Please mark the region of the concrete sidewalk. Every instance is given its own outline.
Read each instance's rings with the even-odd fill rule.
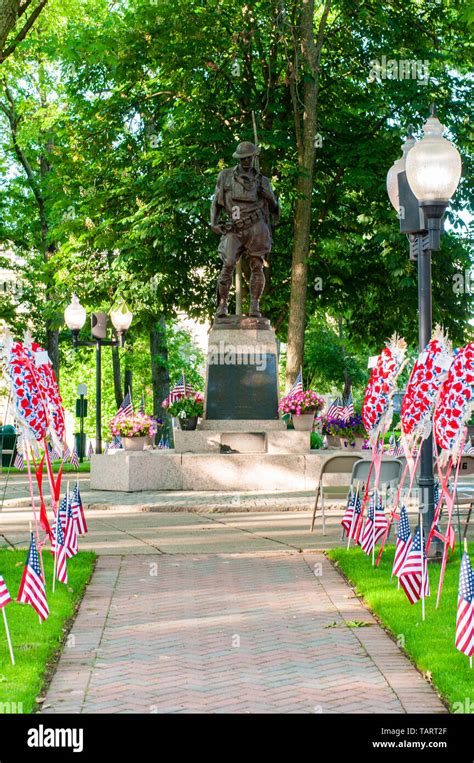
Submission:
[[[43,713],[135,713],[368,713],[447,712],[435,693],[374,620],[323,554],[237,555],[221,554],[201,555],[101,557],[62,656],[43,705]],[[347,620],[368,622],[368,627],[347,627]]]
[[[446,712],[437,695],[375,621],[320,550],[340,545],[343,504],[333,502],[327,513],[327,535],[323,537],[319,519],[314,533],[309,533],[313,494],[154,494],[132,493],[99,495],[88,488],[88,479],[81,479],[81,490],[90,532],[80,538],[80,549],[98,552],[98,563],[44,702],[44,712],[237,712],[367,713]],[[31,514],[26,480],[21,476],[10,482],[0,520],[0,546],[27,547]],[[367,621],[370,627],[347,627],[346,621]]]

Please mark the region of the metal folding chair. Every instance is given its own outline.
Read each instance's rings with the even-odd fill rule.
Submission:
[[[323,464],[316,488],[316,493],[310,532],[313,532],[318,504],[320,494],[321,496],[322,526],[322,534],[325,535],[325,514],[324,491],[324,476],[332,474],[352,474],[354,464],[362,460],[359,455],[351,454],[334,456],[330,458]],[[340,490],[347,491],[347,485]]]
[[[380,485],[392,483],[397,487],[401,477],[403,469],[403,463],[398,459],[391,458],[387,459],[382,459],[380,474]],[[367,460],[363,460],[354,464],[351,479],[351,487],[357,481],[367,483],[368,475],[370,470],[371,462]],[[372,470],[371,479],[371,485],[373,484],[376,471]]]

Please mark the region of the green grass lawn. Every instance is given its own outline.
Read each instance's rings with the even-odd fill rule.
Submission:
[[[426,602],[426,620],[422,622],[421,601],[411,606],[402,588],[397,591],[397,581],[390,582],[391,569],[394,555],[394,546],[387,546],[378,569],[371,568],[371,560],[359,548],[350,550],[336,549],[328,552],[328,556],[336,562],[372,611],[376,614],[421,671],[430,678],[453,712],[474,713],[474,669],[469,668],[469,659],[457,650],[454,645],[460,562],[459,548],[457,547],[447,566],[440,608],[436,611],[436,599],[440,565],[429,565],[431,596]]]
[[[79,463],[79,467],[77,471],[72,463],[65,463],[63,466],[63,473],[69,473],[73,472],[88,473],[90,472],[90,461],[84,461],[83,463]],[[1,470],[2,474],[27,474],[26,468],[22,472],[14,467],[3,467]],[[56,461],[52,463],[53,473],[58,473],[61,461]],[[44,468],[45,475],[46,473],[46,465]]]
[[[81,599],[94,567],[95,553],[82,552],[68,562],[68,587],[56,582],[56,592],[52,594],[53,556],[48,550],[43,555],[45,570],[47,593],[50,615],[41,625],[38,616],[30,605],[24,605],[13,601],[6,606],[6,610],[15,658],[15,667],[11,664],[2,616],[0,616],[0,713],[17,712],[31,713],[36,709],[38,698],[63,641],[71,619]],[[12,598],[16,600],[28,550],[17,550],[1,549],[0,554],[0,573],[4,578]]]

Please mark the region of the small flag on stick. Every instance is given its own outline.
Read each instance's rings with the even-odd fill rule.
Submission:
[[[170,392],[167,400],[171,403],[187,395],[192,395],[196,392],[192,386],[186,382],[184,372],[179,379],[177,383]]]
[[[130,391],[128,391],[123,401],[119,408],[115,417],[123,415],[129,415],[133,414],[133,403],[131,397]]]
[[[303,392],[302,372],[301,369],[297,376],[293,385],[290,390],[287,394],[286,397],[294,394]]]
[[[25,469],[25,465],[24,458],[22,453],[18,451],[15,458],[14,463],[14,467],[19,470],[22,471]]]
[[[474,654],[474,573],[467,550],[465,550],[461,562],[459,582],[457,614],[455,644],[457,649],[470,658],[472,668],[472,657]]]
[[[72,512],[76,521],[78,533],[82,535],[87,533],[88,531],[87,523],[85,517],[84,510],[77,479],[72,492],[71,501]]]
[[[368,514],[361,541],[361,548],[368,556],[372,553],[377,543],[384,534],[386,528],[387,522],[380,495],[378,495],[377,500],[372,496],[369,507]]]
[[[409,551],[406,556],[404,563],[401,570],[398,575],[401,586],[405,592],[411,604],[413,604],[422,598],[429,596],[430,592],[427,561],[423,542],[423,553],[420,526],[416,531]],[[424,591],[422,588],[422,579],[424,582]]]
[[[5,582],[3,576],[0,575],[0,608],[5,607],[11,601],[11,597],[8,590]]]
[[[22,578],[18,595],[17,601],[21,603],[29,603],[35,610],[42,622],[49,616],[49,610],[46,595],[45,584],[41,569],[38,551],[33,533],[31,533],[31,541],[25,567]]]
[[[53,592],[55,589],[55,581],[56,579],[65,584],[67,584],[67,562],[65,542],[60,513],[58,510],[55,526],[55,537],[54,552],[55,558],[54,563],[53,586]]]
[[[407,511],[405,505],[403,505],[400,512],[400,522],[397,537],[395,553],[392,571],[392,576],[398,576],[412,545],[412,539]]]
[[[342,417],[343,407],[342,403],[341,398],[337,397],[330,405],[326,414],[326,419],[339,419]]]
[[[7,639],[12,665],[15,665],[15,662],[11,639],[7,619],[5,609],[6,605],[12,600],[4,580],[3,576],[0,575],[0,607],[2,610],[2,612]]]
[[[70,458],[70,462],[74,467],[77,470],[79,467],[79,460],[77,450],[75,445],[74,444]]]
[[[347,397],[343,402],[342,405],[341,417],[343,421],[348,422],[350,418],[354,417],[354,407],[352,393],[350,391]]]
[[[66,554],[68,558],[71,558],[78,553],[78,540],[77,523],[72,510],[72,504],[71,497],[69,494],[69,488],[68,486],[67,495],[67,512],[65,536]]]

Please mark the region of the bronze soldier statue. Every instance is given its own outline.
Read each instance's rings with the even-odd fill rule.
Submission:
[[[221,317],[227,315],[228,311],[227,305],[234,269],[241,255],[245,252],[249,258],[250,270],[250,316],[260,317],[259,301],[265,285],[264,266],[266,256],[271,250],[271,237],[270,214],[278,216],[280,209],[268,178],[262,175],[254,166],[254,160],[258,153],[257,147],[252,142],[243,142],[238,145],[233,157],[239,160],[239,164],[231,168],[225,169],[219,173],[211,208],[211,228],[214,232],[222,235],[218,249],[223,265],[218,281],[218,305],[216,316]],[[230,219],[224,223],[218,223],[223,209]]]

